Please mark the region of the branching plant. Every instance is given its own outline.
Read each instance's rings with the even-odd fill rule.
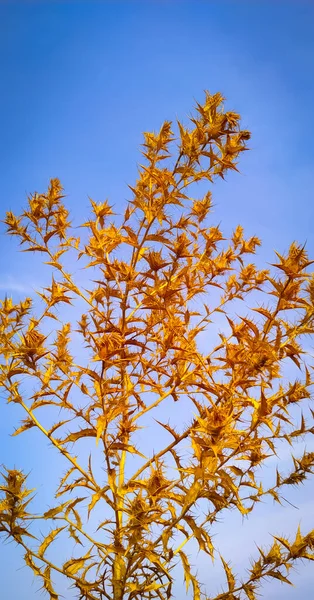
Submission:
[[[313,367],[304,341],[314,330],[314,280],[305,248],[296,243],[268,270],[259,270],[250,257],[261,243],[257,237],[246,238],[239,224],[228,241],[218,226],[209,223],[212,204],[211,191],[195,199],[200,188],[236,169],[238,157],[246,148],[250,133],[240,128],[240,115],[224,110],[222,95],[207,93],[203,104],[197,104],[189,129],[178,122],[178,136],[174,137],[171,122],[165,122],[158,133],[145,133],[144,160],[123,217],[113,220],[110,204],[91,201],[92,215],[83,226],[82,240],[71,226],[59,180],[52,179],[47,193],[32,195],[21,217],[8,212],[5,221],[9,234],[18,237],[24,251],[41,253],[53,272],[50,286],[39,293],[42,311],[33,306],[30,298],[15,304],[8,296],[0,304],[1,393],[24,410],[25,417],[14,435],[37,427],[63,459],[67,470],[62,476],[51,509],[41,514],[32,512],[31,492],[23,471],[3,467],[0,509],[0,531],[25,549],[25,562],[41,581],[51,600],[58,600],[53,573],[66,576],[82,600],[115,600],[172,599],[175,566],[181,565],[187,588],[192,590],[194,600],[213,598],[190,565],[187,550],[192,538],[208,560],[221,560],[226,576],[226,589],[214,600],[255,599],[265,577],[288,582],[289,571],[297,559],[314,559],[314,531],[302,535],[299,529],[294,540],[276,537],[268,550],[259,549],[259,556],[248,568],[247,577],[240,581],[217,549],[210,531],[223,512],[233,509],[248,516],[265,496],[282,503],[282,490],[305,480],[314,470],[314,453],[308,452],[295,459],[291,473],[274,472],[274,486],[264,489],[260,477],[262,464],[276,454],[277,443],[290,445],[314,432],[313,415],[310,406]],[[141,439],[141,427],[150,417],[156,441],[161,430],[170,437],[166,446],[146,457],[136,441]],[[49,558],[56,541],[71,536],[79,550],[62,565]],[[90,273],[88,290],[69,270],[75,270],[73,254]],[[48,534],[40,540],[34,528],[39,519],[53,523]],[[175,419],[156,420],[156,409],[171,404]],[[92,458],[95,447],[103,463],[102,477],[96,476]],[[298,378],[281,377],[289,362],[300,372]],[[223,323],[218,342],[212,343],[216,317]],[[103,515],[96,531],[91,530],[91,514]],[[189,423],[183,422],[181,405],[190,405]],[[291,410],[297,404],[304,407],[297,424]]]

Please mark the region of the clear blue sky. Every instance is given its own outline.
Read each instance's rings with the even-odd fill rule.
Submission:
[[[147,1],[138,2],[0,2],[0,50],[2,90],[0,100],[1,137],[0,154],[1,176],[1,214],[9,209],[18,212],[25,203],[27,193],[45,190],[51,177],[59,177],[66,189],[70,209],[77,222],[87,217],[88,195],[99,202],[107,198],[119,211],[128,195],[127,183],[134,182],[142,131],[157,129],[165,119],[186,118],[196,100],[202,100],[204,89],[223,92],[227,99],[227,106],[241,113],[244,126],[252,131],[251,151],[241,158],[241,175],[233,175],[213,189],[216,206],[215,218],[227,233],[240,221],[249,234],[258,234],[265,242],[259,259],[273,261],[273,249],[284,251],[292,240],[307,241],[309,253],[314,256],[313,209],[314,152],[313,135],[314,77],[314,2],[280,1]],[[286,508],[283,513],[271,505],[261,510],[251,526],[226,520],[229,530],[222,541],[229,557],[244,564],[248,550],[254,552],[253,539],[266,541],[268,532],[284,533],[301,521],[305,528],[314,528],[312,502],[314,485],[303,486],[297,501],[300,511]],[[49,471],[58,467],[53,453],[39,435],[10,438],[17,412],[12,405],[6,407],[2,401],[0,407],[0,463],[32,470],[32,482],[42,481],[39,494],[44,504],[49,502]],[[5,238],[2,227],[0,239],[0,294],[11,293],[18,298],[42,283],[42,270],[31,266],[29,255],[17,254],[14,240]],[[25,568],[16,571],[22,564],[19,553],[12,544],[0,547],[0,576],[3,599],[37,599],[39,586]],[[297,588],[269,585],[264,591],[268,600],[311,598],[314,581],[313,570],[300,566],[294,577]],[[180,581],[177,598],[184,597]],[[207,590],[214,594],[217,590],[215,583]]]

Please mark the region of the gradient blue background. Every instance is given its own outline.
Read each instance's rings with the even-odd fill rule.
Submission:
[[[240,158],[241,174],[233,174],[214,188],[215,219],[228,234],[239,221],[249,235],[258,234],[264,243],[257,260],[273,262],[273,248],[284,252],[292,240],[306,241],[310,255],[314,256],[313,218],[313,178],[314,155],[313,132],[314,78],[314,2],[256,1],[178,2],[7,2],[0,5],[0,35],[1,85],[0,108],[1,130],[0,159],[1,168],[0,199],[2,216],[6,210],[20,211],[28,193],[45,190],[51,177],[59,177],[66,189],[68,204],[77,224],[88,215],[88,195],[99,202],[106,198],[119,209],[129,195],[127,185],[135,180],[142,131],[158,129],[164,119],[186,118],[196,100],[202,101],[204,89],[223,92],[227,99],[227,106],[242,113],[244,127],[252,131],[251,151]],[[314,528],[314,484],[310,483],[288,496],[300,509],[261,506],[247,524],[233,514],[222,522],[221,546],[240,572],[248,565],[247,555],[255,552],[254,542],[269,543],[269,532],[280,534],[294,530],[300,520],[304,529]],[[37,501],[46,508],[49,503],[53,477],[61,463],[45,440],[34,432],[15,438],[9,437],[19,416],[18,408],[0,401],[0,463],[31,471],[30,479],[35,486],[41,481]],[[2,297],[7,292],[17,299],[43,284],[45,276],[39,261],[17,253],[15,241],[6,237],[2,227],[0,241],[0,290]],[[39,597],[39,584],[22,564],[20,552],[12,544],[0,545],[1,598],[31,600]],[[276,583],[267,584],[264,593],[268,600],[312,598],[314,584],[313,567],[300,565],[293,577],[296,589]],[[219,566],[213,570],[196,556],[194,562],[203,576],[210,596],[219,592]],[[178,579],[176,590],[178,599],[184,597],[183,583]],[[74,597],[64,588],[64,598]]]

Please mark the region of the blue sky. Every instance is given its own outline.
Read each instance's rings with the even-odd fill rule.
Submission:
[[[215,219],[227,234],[240,222],[249,235],[258,234],[264,242],[257,260],[273,262],[273,250],[284,251],[292,240],[306,241],[310,255],[314,256],[313,220],[314,145],[312,140],[314,93],[314,4],[310,2],[206,1],[182,1],[138,2],[9,2],[0,4],[0,52],[2,87],[0,102],[1,136],[0,156],[1,172],[1,210],[20,211],[29,192],[45,190],[51,177],[60,177],[68,196],[67,202],[76,223],[87,218],[89,196],[98,201],[108,198],[119,213],[129,195],[127,185],[135,180],[142,131],[158,129],[165,118],[185,120],[196,100],[202,100],[204,89],[223,92],[227,99],[227,106],[242,114],[244,127],[252,130],[251,151],[240,158],[241,174],[233,174],[214,187]],[[310,484],[303,487],[294,498],[301,510],[286,508],[283,512],[272,506],[262,507],[255,519],[243,525],[233,517],[225,520],[222,544],[232,559],[245,562],[248,550],[254,552],[253,539],[266,541],[268,532],[294,530],[300,519],[305,528],[314,528],[310,500],[314,487]],[[4,405],[2,400],[0,408],[0,463],[30,469],[33,482],[42,481],[38,495],[45,504],[49,502],[50,480],[47,473],[58,468],[58,460],[39,434],[10,438],[17,415],[16,407]],[[38,262],[18,253],[14,240],[6,238],[2,227],[0,238],[0,294],[11,293],[17,299],[43,283],[45,275]],[[19,553],[12,544],[0,547],[0,575],[4,598],[32,600],[38,597],[38,586],[25,568],[15,572],[22,564]],[[314,581],[310,569],[300,566],[294,577],[296,588],[273,586],[265,588],[265,598],[309,598]],[[182,597],[182,586],[178,581],[178,597]],[[207,589],[214,595],[218,584]],[[198,568],[206,574],[206,566],[200,564]],[[213,572],[210,582],[217,582]],[[243,540],[240,548],[234,541]]]

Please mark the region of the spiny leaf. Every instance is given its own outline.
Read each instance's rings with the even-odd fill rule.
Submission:
[[[233,592],[234,588],[235,590],[235,585],[236,581],[231,569],[227,563],[221,555],[220,554],[220,558],[223,565],[227,580],[228,584],[228,588],[230,592]]]
[[[83,544],[79,538],[74,527],[71,524],[68,528],[68,532],[69,532],[71,538],[78,544],[83,545]]]
[[[72,558],[63,565],[63,569],[66,573],[70,575],[74,575],[79,571],[85,567],[85,565],[86,561],[90,558],[92,558],[91,554],[91,550],[89,550],[83,557],[77,558]]]
[[[67,506],[68,502],[66,502],[56,507],[50,509],[44,513],[43,512],[43,516],[46,520],[47,519],[53,518],[52,519],[63,511],[66,506]]]
[[[15,431],[12,435],[12,437],[16,436],[25,431],[36,426],[35,422],[31,419],[26,419],[21,423],[23,423],[19,428],[15,430]]]
[[[63,443],[75,442],[79,439],[86,437],[96,437],[96,433],[94,429],[90,428],[80,429],[79,431],[70,433],[63,441]]]
[[[276,571],[272,570],[268,572],[268,576],[272,577],[281,581],[288,584],[293,586],[293,584],[278,570]]]
[[[47,535],[42,543],[39,548],[37,554],[42,558],[48,547],[54,540],[61,531],[65,529],[65,526],[62,526],[62,527],[54,529]]]
[[[182,563],[184,571],[184,576],[186,587],[186,592],[188,592],[189,587],[192,577],[191,579],[191,574],[189,562],[187,557],[185,553],[181,550],[180,549],[179,553]]]
[[[58,600],[59,596],[58,595],[55,591],[52,584],[51,579],[51,570],[50,566],[47,566],[44,571],[43,575],[42,576],[44,581],[43,585],[44,589],[48,592],[50,596],[50,600]]]
[[[88,516],[89,516],[94,507],[97,503],[102,497],[102,492],[95,492],[97,493],[93,494],[92,498],[88,506]]]

